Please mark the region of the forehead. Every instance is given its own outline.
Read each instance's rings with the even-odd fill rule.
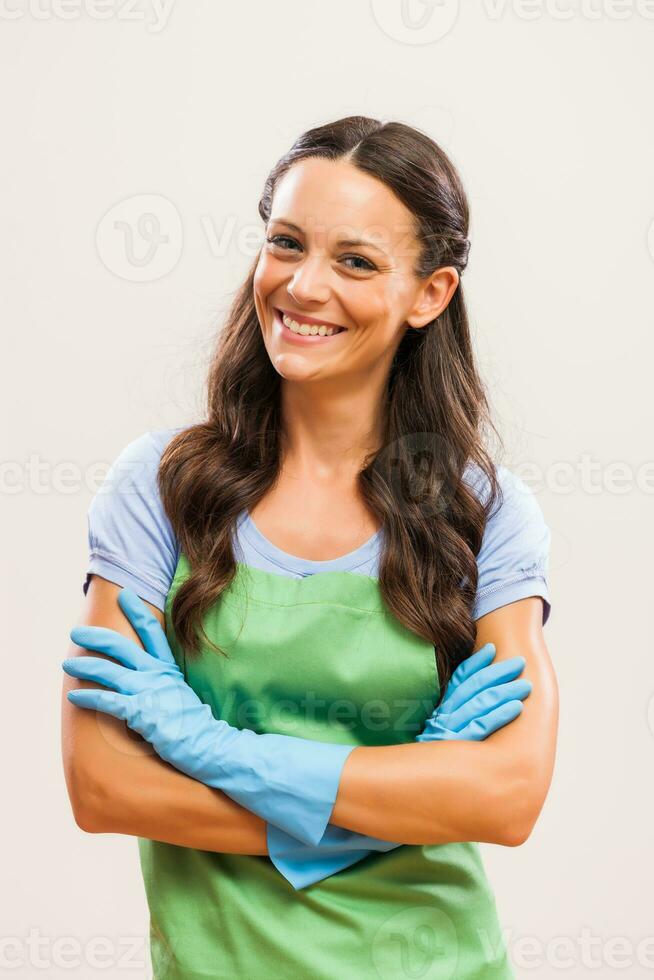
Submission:
[[[349,162],[342,160],[333,161],[320,158],[310,158],[296,162],[279,181],[274,194],[269,222],[283,219],[299,226],[305,234],[322,245],[335,245],[340,238],[368,240],[392,255],[414,255],[418,247],[414,232],[415,221],[411,212],[382,181],[362,171]]]

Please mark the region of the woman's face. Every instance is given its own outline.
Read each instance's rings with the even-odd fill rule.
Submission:
[[[427,280],[417,280],[412,271],[420,249],[413,232],[413,215],[383,183],[347,162],[311,158],[295,163],[277,185],[263,246],[254,277],[254,300],[267,352],[278,374],[289,380],[315,380],[362,376],[389,371],[396,350],[408,326],[424,327],[445,308],[458,284],[458,274],[451,266],[438,270]],[[297,322],[345,328],[332,335],[305,336],[293,332],[297,325],[281,319],[282,310]]]

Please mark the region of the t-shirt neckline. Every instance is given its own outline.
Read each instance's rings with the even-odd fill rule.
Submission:
[[[337,570],[346,571],[359,566],[366,562],[376,551],[383,529],[381,528],[359,547],[350,552],[336,558],[327,560],[316,560],[306,559],[286,552],[275,545],[259,530],[247,510],[241,514],[237,526],[239,532],[245,535],[251,545],[261,554],[279,566],[288,570],[301,573]]]

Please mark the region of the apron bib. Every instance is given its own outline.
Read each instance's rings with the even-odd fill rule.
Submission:
[[[514,980],[499,926],[495,902],[476,842],[458,842],[442,845],[404,845],[388,853],[374,853],[350,867],[296,892],[266,856],[210,852],[138,837],[139,854],[150,913],[150,946],[154,980],[445,980]],[[324,572],[297,579],[238,563],[235,579],[203,617],[203,630],[228,656],[203,647],[198,658],[187,661],[170,626],[170,607],[176,591],[189,574],[188,560],[181,554],[166,602],[166,631],[173,653],[189,684],[217,717],[236,727],[338,743],[384,745],[411,742],[420,733],[440,693],[433,645],[403,626],[384,606],[377,579],[352,572]]]

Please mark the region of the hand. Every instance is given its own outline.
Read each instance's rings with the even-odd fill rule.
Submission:
[[[496,651],[494,644],[488,643],[461,663],[452,674],[443,699],[427,721],[423,731],[415,741],[447,740],[483,740],[495,731],[514,720],[522,711],[522,700],[529,695],[533,685],[526,679],[515,679],[523,670],[526,663],[524,656],[517,656],[492,664]]]
[[[184,747],[185,738],[191,737],[198,723],[206,725],[213,716],[210,707],[202,702],[187,683],[172,653],[165,633],[156,619],[132,590],[122,589],[118,597],[119,605],[134,627],[146,649],[114,630],[93,626],[77,626],[70,631],[70,639],[79,646],[109,654],[119,663],[95,657],[80,656],[62,661],[62,668],[71,676],[100,683],[113,690],[79,689],[68,692],[68,700],[80,707],[98,710],[120,719],[150,742],[162,758],[171,761],[174,754],[177,762],[189,753]],[[190,766],[178,766],[190,775]]]

